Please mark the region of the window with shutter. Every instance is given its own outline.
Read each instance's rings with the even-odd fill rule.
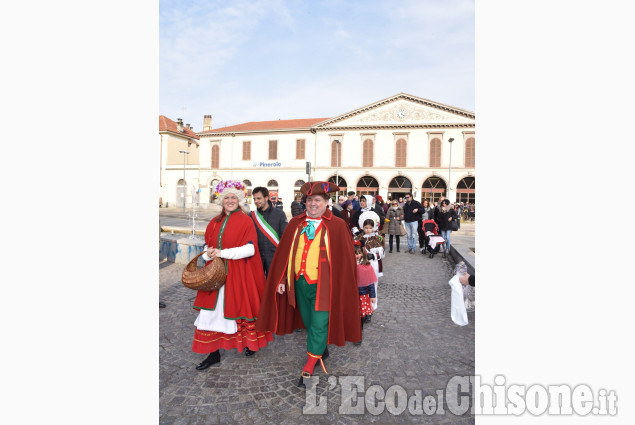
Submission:
[[[373,165],[373,141],[369,139],[366,139],[363,144],[363,154],[362,163],[363,167],[372,167]]]
[[[251,142],[249,141],[244,141],[243,144],[243,160],[251,160]]]
[[[341,149],[341,143],[337,143],[336,141],[332,141],[331,148],[331,167],[341,167],[342,156]]]
[[[407,142],[403,139],[398,139],[396,143],[396,147],[395,164],[396,167],[406,167],[406,158]]]
[[[269,140],[269,160],[276,160],[277,158],[277,140]]]
[[[465,149],[465,167],[475,167],[475,139],[473,138],[469,138],[466,140]]]
[[[300,139],[296,140],[296,159],[305,159],[305,140],[303,139]]]
[[[441,142],[439,138],[435,138],[430,141],[430,167],[441,167]]]
[[[219,147],[218,145],[214,145],[213,147],[212,145],[212,150],[211,167],[214,168],[219,168]]]

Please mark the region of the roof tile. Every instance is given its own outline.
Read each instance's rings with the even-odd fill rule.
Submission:
[[[261,130],[277,130],[286,129],[307,128],[330,118],[310,118],[306,119],[302,119],[280,120],[270,121],[250,122],[224,127],[196,133],[200,135],[213,133],[230,132],[256,131]]]
[[[184,136],[193,138],[198,140],[199,136],[193,131],[184,126],[184,131],[180,132],[178,129],[177,123],[163,115],[159,115],[159,131],[169,131],[175,133],[184,135]]]

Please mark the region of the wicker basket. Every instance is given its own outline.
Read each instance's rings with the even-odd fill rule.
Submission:
[[[185,268],[182,274],[182,282],[184,286],[190,289],[204,291],[211,291],[219,289],[225,284],[226,278],[226,273],[224,261],[219,257],[215,257],[211,264],[208,265],[199,269],[197,267],[198,258],[206,252],[204,250],[190,261]]]

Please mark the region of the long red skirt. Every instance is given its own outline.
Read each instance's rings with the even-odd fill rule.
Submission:
[[[212,331],[207,331],[195,329],[194,337],[192,347],[192,351],[202,354],[212,353],[220,348],[227,350],[235,348],[240,352],[246,347],[253,351],[257,351],[261,348],[266,346],[268,342],[273,341],[273,335],[271,331],[264,332],[256,331],[255,326],[256,320],[250,321],[239,319],[236,320],[237,326],[237,332],[233,334],[228,334]]]

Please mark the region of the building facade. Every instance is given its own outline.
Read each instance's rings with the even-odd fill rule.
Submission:
[[[160,165],[159,176],[160,184],[159,191],[160,203],[164,206],[174,206],[183,207],[197,201],[200,195],[198,191],[200,164],[200,152],[199,137],[193,130],[189,124],[183,124],[181,119],[174,121],[162,115],[159,118],[160,152]]]
[[[248,188],[264,186],[282,199],[286,211],[302,184],[309,180],[331,180],[342,188],[340,195],[352,190],[360,194],[379,194],[385,199],[397,198],[411,191],[417,200],[430,199],[435,202],[441,195],[458,202],[475,202],[475,116],[472,112],[403,93],[401,93],[332,118],[323,118],[254,122],[213,129],[210,115],[205,116],[203,131],[197,133],[200,144],[199,181],[201,206],[213,201],[213,187],[218,181],[226,179],[242,180]]]

